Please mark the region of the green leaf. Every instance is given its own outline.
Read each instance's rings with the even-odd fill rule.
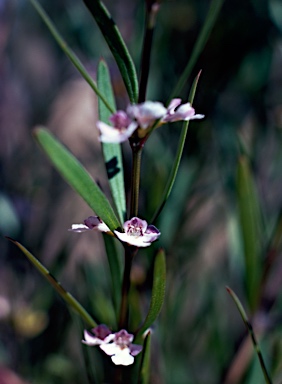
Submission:
[[[78,160],[47,130],[41,127],[36,129],[34,134],[37,140],[53,164],[59,172],[70,185],[86,202],[105,223],[112,231],[120,227],[120,224],[108,200],[90,175]]]
[[[166,269],[165,254],[163,249],[160,249],[156,256],[154,267],[153,287],[152,288],[151,302],[147,316],[142,326],[138,330],[137,335],[138,339],[152,324],[158,316],[161,310],[164,300],[165,296],[166,274]]]
[[[261,260],[261,251],[262,246],[261,231],[261,218],[258,199],[248,160],[245,156],[241,156],[238,163],[237,176],[237,193],[240,221],[240,226],[242,234],[244,250],[245,270],[245,278],[248,301],[251,308],[254,310],[258,302],[260,292],[259,287],[260,282],[262,265]]]
[[[150,376],[150,370],[151,340],[151,332],[149,331],[146,336],[144,341],[142,353],[142,358],[140,366],[139,376],[138,380],[138,384],[149,384]]]
[[[36,268],[47,280],[55,289],[65,302],[73,308],[82,318],[86,322],[92,327],[98,326],[94,320],[90,315],[74,297],[62,287],[62,285],[53,277],[45,266],[22,245],[18,242],[8,237],[5,237],[9,240],[15,244],[24,254],[29,260]]]
[[[171,94],[170,101],[174,97],[179,95],[186,83],[186,82],[190,75],[193,68],[205,46],[219,13],[223,4],[224,0],[212,0],[205,22],[199,34],[196,42],[187,65],[184,70],[177,83]]]
[[[124,183],[124,177],[122,157],[121,146],[119,143],[102,143],[103,153],[113,199],[121,222],[125,222],[126,210],[126,203]],[[102,59],[98,64],[97,81],[100,92],[105,96],[113,110],[116,110],[115,102],[109,73],[107,65]],[[102,101],[98,99],[99,116],[99,120],[107,124],[109,123],[110,112],[104,105]]]
[[[116,247],[116,243],[113,237],[104,234],[104,241],[110,270],[112,283],[112,294],[116,317],[117,323],[120,309],[121,294],[122,278],[120,261],[118,251]]]
[[[106,99],[100,92],[96,84],[79,59],[67,44],[60,34],[55,26],[49,17],[41,6],[37,0],[29,0],[42,19],[45,24],[58,44],[76,68],[94,91],[98,97],[102,100],[105,106],[109,111],[113,113],[113,111],[110,106]]]
[[[272,381],[268,373],[262,354],[258,343],[252,326],[248,318],[243,306],[240,301],[239,299],[232,289],[228,287],[226,287],[227,291],[231,296],[235,303],[244,322],[248,332],[252,340],[253,345],[259,359],[259,360],[266,384],[272,384]]]
[[[160,203],[154,214],[152,220],[149,222],[154,223],[162,211],[164,207],[166,202],[170,195],[178,172],[180,163],[182,156],[189,125],[189,121],[183,123],[183,127],[182,128],[177,151],[173,166],[168,180]],[[196,77],[192,85],[189,97],[189,102],[193,103],[194,98],[201,71],[200,71]]]
[[[116,25],[108,11],[102,1],[98,0],[84,0],[84,2],[90,12],[94,18],[104,37],[115,59],[118,66],[130,99],[131,103],[136,103],[138,98],[138,83],[136,71],[134,64],[125,44],[119,30]]]

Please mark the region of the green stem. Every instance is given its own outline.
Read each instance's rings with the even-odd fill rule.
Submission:
[[[135,146],[133,142],[131,146],[132,150],[132,154],[133,162],[132,167],[131,188],[131,197],[130,214],[130,218],[137,216],[138,216],[138,211],[139,193],[140,179],[141,161],[143,145],[139,145]]]

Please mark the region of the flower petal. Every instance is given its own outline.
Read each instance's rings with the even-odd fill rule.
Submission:
[[[144,242],[144,236],[131,236],[126,233],[118,232],[119,231],[114,231],[115,235],[123,242],[128,243],[126,244],[132,245],[138,247],[147,247],[151,245],[151,242]]]
[[[126,141],[132,134],[135,131],[138,126],[139,125],[135,122],[130,123],[130,125],[121,129],[114,127],[108,125],[100,121],[97,122],[97,127],[100,131],[101,134],[99,139],[101,142],[108,143],[120,143]]]
[[[108,226],[97,216],[91,216],[84,220],[84,224],[91,229],[97,229],[102,232],[111,232]]]
[[[81,233],[82,232],[89,231],[90,229],[89,227],[83,224],[72,224],[71,228],[67,230],[70,231]]]
[[[133,364],[134,362],[134,358],[130,353],[129,348],[121,349],[119,353],[112,356],[111,358],[113,362],[115,365],[119,365],[128,366]]]
[[[166,114],[166,109],[162,103],[158,102],[146,101],[146,102],[139,104],[132,105],[128,106],[127,111],[128,115],[132,116],[131,117],[136,119],[139,124],[140,127],[144,129],[148,128],[151,125],[158,119],[162,117]]]

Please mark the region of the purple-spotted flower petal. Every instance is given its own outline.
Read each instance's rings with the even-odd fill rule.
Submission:
[[[111,333],[108,327],[102,324],[94,328],[90,332],[86,330],[84,332],[84,340],[81,341],[90,346],[99,346],[106,354],[110,356],[114,364],[127,366],[133,364],[134,360],[134,356],[138,355],[142,349],[142,345],[132,344],[133,339],[133,335],[128,333],[126,330],[122,330],[116,333]]]
[[[107,225],[97,216],[91,216],[84,220],[84,224],[73,224],[70,230],[68,231],[79,232],[83,232],[91,230],[96,229],[102,232],[111,232]]]
[[[204,115],[200,114],[195,114],[195,110],[191,105],[189,102],[184,104],[181,104],[181,99],[177,98],[176,99],[172,99],[167,109],[167,111],[166,115],[162,118],[162,122],[173,122],[182,120],[186,121],[196,119],[200,119],[204,118]]]
[[[121,241],[137,247],[146,247],[150,246],[153,241],[157,240],[161,233],[156,227],[152,225],[148,225],[147,222],[136,217],[133,217],[132,219],[125,222],[123,226],[125,232],[114,231],[115,234]]]
[[[111,332],[107,326],[103,324],[101,324],[91,330],[91,332],[84,330],[84,340],[82,340],[82,343],[92,346],[106,344],[113,340],[115,338],[115,334],[111,333]]]
[[[137,120],[138,123],[141,128],[146,129],[151,125],[158,119],[162,118],[166,113],[166,109],[162,103],[158,102],[147,101],[140,104],[130,105],[129,105],[127,109],[127,114],[131,117]]]

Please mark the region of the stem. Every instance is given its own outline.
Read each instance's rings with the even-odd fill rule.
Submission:
[[[133,163],[132,167],[131,188],[131,197],[130,214],[130,218],[137,216],[138,216],[138,211],[139,193],[140,179],[141,161],[143,145],[142,145],[135,146],[133,142],[131,146],[132,150]]]
[[[138,248],[134,248],[126,246],[125,249],[125,262],[123,278],[122,289],[121,305],[120,310],[119,325],[119,329],[127,329],[128,327],[128,295],[130,287],[130,275],[132,263],[133,258]]]
[[[141,64],[140,78],[139,87],[139,92],[138,103],[145,101],[146,96],[146,92],[148,80],[150,64],[153,35],[155,26],[156,18],[159,8],[159,4],[154,1],[147,1],[146,20],[146,28],[144,36],[143,45]]]

